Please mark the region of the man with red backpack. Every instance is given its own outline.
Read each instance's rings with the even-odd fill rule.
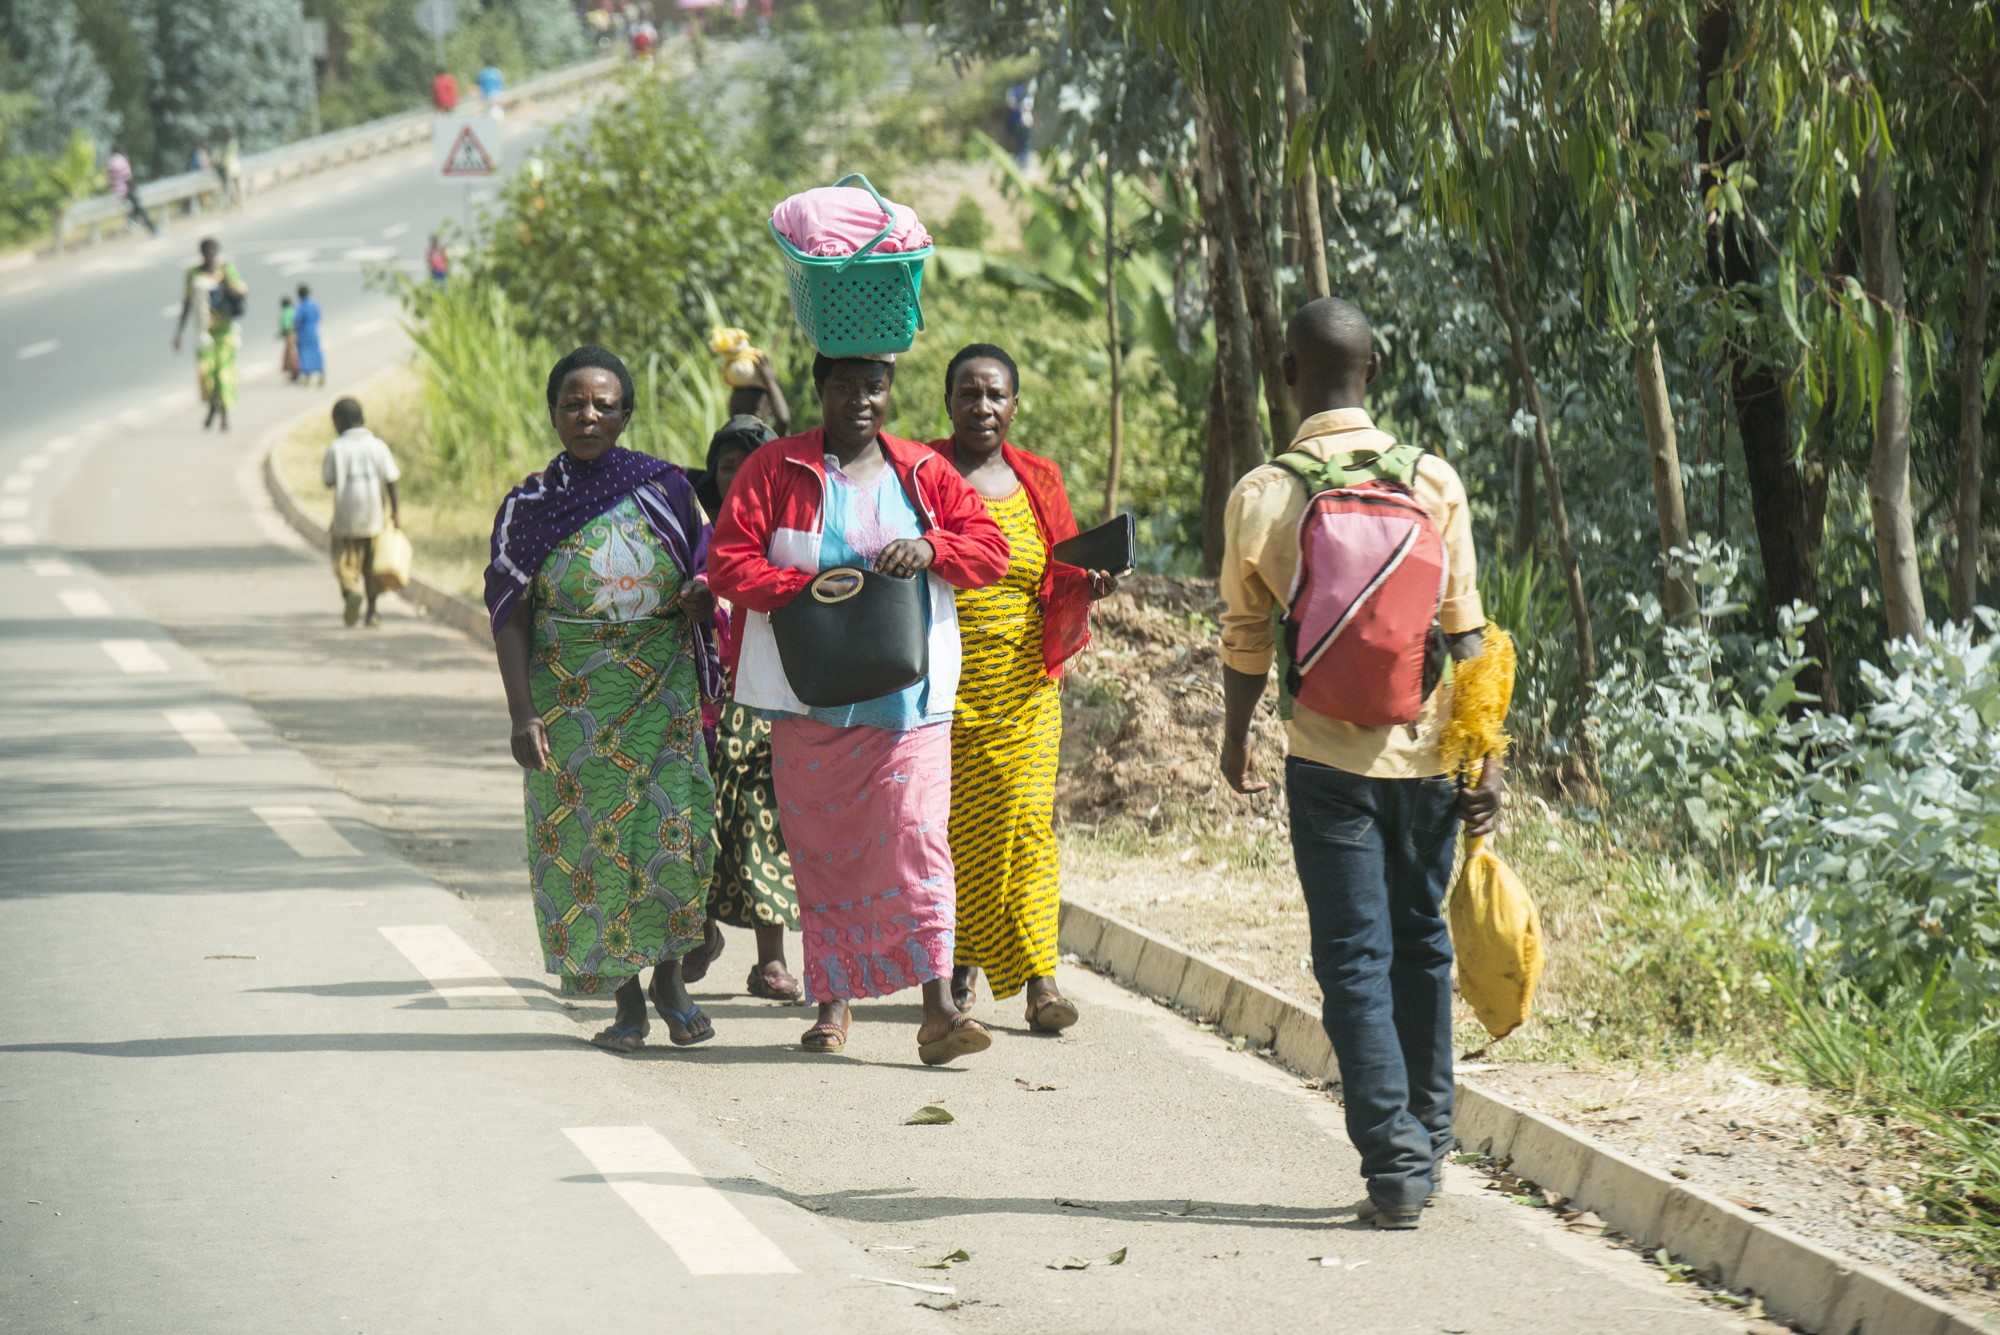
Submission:
[[[1461,820],[1474,836],[1492,830],[1501,803],[1501,762],[1489,758],[1477,785],[1460,791],[1439,761],[1438,734],[1449,705],[1448,666],[1481,653],[1484,628],[1466,494],[1450,464],[1377,430],[1362,403],[1380,364],[1365,315],[1345,301],[1328,297],[1305,304],[1288,324],[1284,373],[1302,423],[1287,453],[1244,476],[1228,501],[1221,587],[1225,720],[1220,762],[1224,777],[1240,793],[1264,791],[1250,763],[1248,729],[1275,658],[1280,670],[1279,714],[1287,721],[1286,789],[1294,857],[1306,901],[1325,1026],[1339,1063],[1347,1129],[1369,1187],[1357,1217],[1383,1228],[1415,1228],[1452,1143],[1451,945],[1442,911]]]

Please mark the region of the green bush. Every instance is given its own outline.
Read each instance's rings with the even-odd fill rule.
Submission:
[[[1886,669],[1863,663],[1859,673],[1868,701],[1848,718],[1815,716],[1808,743],[1815,759],[1798,784],[1761,814],[1776,881],[1804,904],[1816,945],[1836,958],[1843,972],[1879,996],[1895,985],[1936,977],[1941,1000],[1968,1014],[2000,1019],[2000,634],[2000,617],[1986,610],[1981,627],[1949,625],[1934,629],[1925,643],[1891,642]]]

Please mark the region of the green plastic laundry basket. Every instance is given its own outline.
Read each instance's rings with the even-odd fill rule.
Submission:
[[[785,257],[793,317],[818,352],[832,358],[906,351],[924,326],[920,298],[923,270],[933,248],[879,255],[870,253],[896,226],[892,212],[864,174],[854,173],[839,179],[836,187],[859,183],[875,200],[888,220],[881,232],[865,246],[850,256],[816,257],[804,254],[766,220]]]

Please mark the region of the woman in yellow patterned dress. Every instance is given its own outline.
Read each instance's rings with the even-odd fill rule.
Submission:
[[[953,726],[950,842],[958,876],[958,918],[953,980],[954,1003],[969,1010],[981,970],[998,1000],[1026,989],[1026,1021],[1036,1030],[1055,1033],[1077,1022],[1077,1009],[1057,988],[1058,856],[1051,822],[1061,734],[1059,680],[1063,663],[1088,640],[1087,604],[1116,588],[1114,574],[1077,570],[1050,559],[1049,548],[1077,532],[1057,464],[1006,442],[1018,405],[1019,374],[1013,359],[997,346],[976,343],[961,350],[950,363],[945,383],[953,436],[932,443],[979,493],[1012,545],[1010,568],[997,584],[957,593],[964,659]]]

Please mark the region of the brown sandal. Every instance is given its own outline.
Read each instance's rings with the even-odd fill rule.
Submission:
[[[1059,1033],[1076,1024],[1080,1018],[1078,1010],[1074,1003],[1059,995],[1050,998],[1028,1012],[1026,1018],[1031,1029],[1043,1033]]]
[[[928,1042],[920,1042],[918,1046],[920,1060],[927,1066],[944,1065],[956,1058],[986,1050],[992,1043],[992,1035],[980,1022],[967,1015],[959,1014],[944,1037]]]
[[[834,1054],[843,1051],[848,1035],[848,1027],[826,1021],[817,1022],[806,1031],[801,1040],[802,1048],[811,1052]]]
[[[803,1000],[803,988],[799,980],[780,964],[775,982],[766,972],[763,964],[753,965],[746,981],[746,989],[752,997],[786,1003],[796,1003]]]

